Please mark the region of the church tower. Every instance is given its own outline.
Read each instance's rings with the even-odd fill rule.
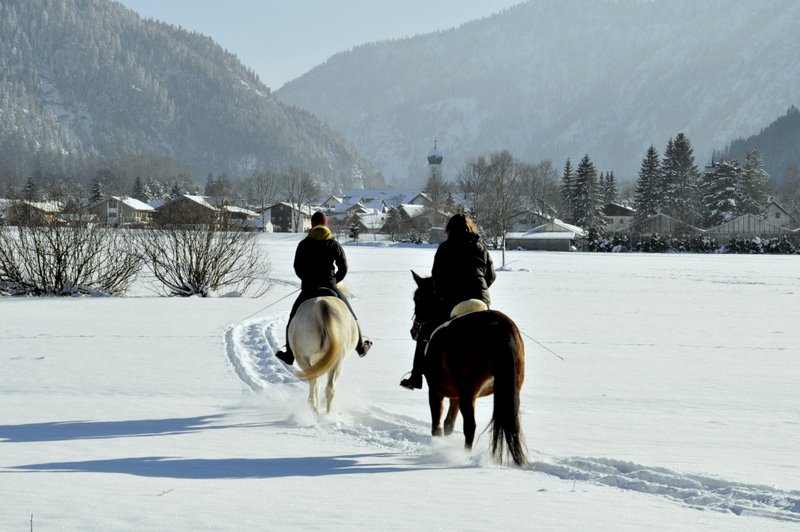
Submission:
[[[435,138],[434,142],[434,146],[427,156],[429,167],[429,180],[435,179],[436,181],[441,182],[442,180],[442,170],[441,165],[443,158],[442,154],[437,147],[437,142]]]

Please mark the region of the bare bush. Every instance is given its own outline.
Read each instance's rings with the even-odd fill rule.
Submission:
[[[52,295],[59,296],[84,294],[119,295],[124,293],[141,269],[141,260],[133,248],[133,241],[129,232],[97,227],[84,223],[77,223],[69,227],[54,222],[35,225],[24,225],[0,228],[0,293],[14,295]]]
[[[141,231],[138,246],[147,267],[158,282],[166,295],[179,296],[199,295],[205,297],[223,288],[236,292],[243,293],[253,288],[258,296],[266,290],[269,262],[257,242],[257,233],[240,230],[229,219],[205,224],[183,224],[171,222],[152,229]]]

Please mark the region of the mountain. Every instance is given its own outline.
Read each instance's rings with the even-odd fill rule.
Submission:
[[[7,180],[24,180],[26,172],[58,172],[91,159],[110,160],[135,156],[171,159],[190,168],[201,183],[209,172],[236,177],[258,168],[280,170],[291,166],[311,173],[319,180],[330,185],[353,186],[372,175],[358,153],[340,135],[307,112],[278,101],[256,75],[208,37],[142,17],[118,3],[107,0],[1,0],[0,13],[0,171]]]
[[[681,131],[690,138],[699,165],[709,161],[713,150],[728,145],[732,139],[757,132],[800,98],[800,36],[800,2],[789,0],[530,0],[498,14],[445,31],[399,40],[370,43],[337,55],[275,92],[281,100],[311,111],[342,133],[387,179],[425,178],[425,156],[436,138],[444,157],[445,175],[454,176],[470,158],[504,148],[532,163],[548,157],[559,167],[568,156],[575,162],[588,153],[600,171],[614,171],[619,180],[634,180],[645,152],[652,143],[662,153],[668,140]]]
[[[735,139],[726,150],[715,155],[715,159],[735,159],[741,162],[745,160],[746,154],[754,149],[758,150],[765,161],[764,168],[771,177],[780,182],[786,177],[787,171],[796,173],[800,167],[800,110],[792,105],[785,113],[758,133],[749,137]]]

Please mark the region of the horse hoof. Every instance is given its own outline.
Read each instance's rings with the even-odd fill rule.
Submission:
[[[439,437],[443,436],[443,432],[441,428],[437,428],[432,430],[432,436],[437,437]]]

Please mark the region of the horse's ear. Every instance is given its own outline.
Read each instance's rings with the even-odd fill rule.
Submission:
[[[411,271],[412,275],[417,285],[419,286],[423,278],[417,274],[417,273],[412,270]]]

